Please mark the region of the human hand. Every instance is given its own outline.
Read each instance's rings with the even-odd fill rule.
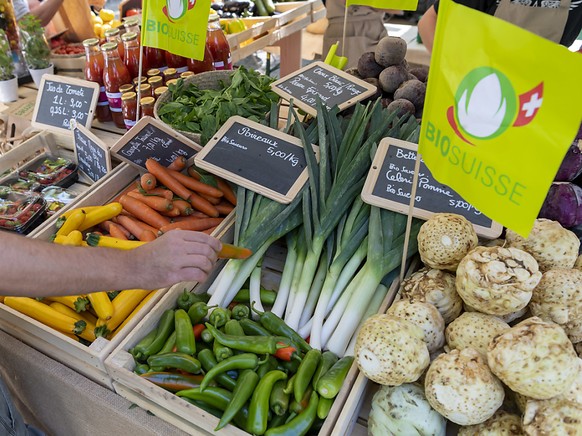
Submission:
[[[152,241],[130,252],[133,256],[132,260],[135,264],[136,274],[145,280],[141,287],[148,289],[155,289],[172,285],[184,281],[195,281],[202,282],[207,279],[217,260],[217,254],[220,250],[222,245],[217,239],[200,232],[181,230],[173,230]]]

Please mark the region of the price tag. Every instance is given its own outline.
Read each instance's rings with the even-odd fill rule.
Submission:
[[[195,164],[199,167],[281,203],[288,203],[292,201],[308,178],[307,165],[301,140],[294,137],[239,116],[232,116],[205,146],[195,159]]]
[[[152,158],[159,162],[164,166],[167,166],[174,161],[177,156],[185,156],[189,164],[191,164],[195,155],[202,147],[172,129],[163,123],[151,117],[145,116],[137,123],[125,134],[121,138],[111,149],[111,153],[121,160],[141,169],[145,169],[145,163],[148,158]]]
[[[93,82],[61,76],[51,75],[44,75],[41,81],[32,118],[32,126],[40,128],[70,134],[70,119],[74,120],[79,124],[89,128],[91,124],[99,95],[99,85]]]
[[[392,138],[384,138],[380,143],[369,172],[362,193],[362,199],[369,204],[405,214],[408,213],[413,180],[417,148],[416,144]],[[453,213],[461,215],[468,219],[473,225],[477,234],[483,237],[493,239],[499,237],[503,228],[500,224],[493,221],[467,202],[451,188],[437,182],[421,159],[413,216],[418,218],[427,219],[436,213]]]
[[[79,124],[75,120],[71,120],[70,124],[73,132],[75,157],[77,161],[79,171],[86,175],[91,180],[95,182],[110,172],[112,168],[110,154],[108,147],[86,128]]]
[[[317,98],[321,99],[322,103],[329,109],[336,105],[343,110],[372,95],[377,92],[377,87],[329,65],[322,62],[315,62],[272,83],[271,88],[284,99],[289,100],[293,99],[293,104],[311,115],[316,116],[316,106]]]

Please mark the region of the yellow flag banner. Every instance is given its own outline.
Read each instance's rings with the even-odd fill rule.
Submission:
[[[367,6],[382,9],[405,10],[416,11],[418,4],[418,0],[346,0],[346,6],[358,5]]]
[[[561,162],[575,135],[582,119],[582,85],[579,74],[582,70],[582,56],[556,44],[507,22],[447,0],[441,0],[419,141],[419,150],[427,166],[438,181],[451,187],[485,215],[524,236],[528,235]]]
[[[210,0],[143,0],[142,11],[142,45],[166,50],[172,53],[188,58],[200,60],[204,58],[207,25],[210,8]]]

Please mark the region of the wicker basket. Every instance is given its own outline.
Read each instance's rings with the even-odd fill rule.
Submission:
[[[216,90],[220,89],[222,82],[225,86],[229,86],[231,82],[231,77],[234,72],[233,70],[223,70],[219,71],[210,71],[197,74],[184,79],[186,85],[192,83],[196,84],[201,90],[212,89]],[[158,111],[162,104],[171,102],[171,94],[168,89],[158,98],[154,106],[154,117],[163,122],[158,115]],[[201,134],[175,129],[175,130],[197,143],[201,145]]]

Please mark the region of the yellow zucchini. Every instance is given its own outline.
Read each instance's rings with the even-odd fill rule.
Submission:
[[[81,210],[87,213],[100,208],[104,206],[88,206],[84,207],[71,209],[65,212],[59,216],[58,220],[66,220],[70,215],[79,210]]]
[[[62,245],[71,246],[81,246],[81,245],[83,241],[83,237],[82,233],[78,230],[72,230],[66,237],[62,244]]]
[[[107,320],[111,318],[114,310],[113,305],[106,292],[102,291],[88,294],[87,293],[87,297],[91,305],[98,317],[102,319]]]
[[[93,233],[89,233],[86,239],[88,244],[92,246],[106,247],[110,248],[114,248],[126,250],[130,250],[139,247],[147,242],[139,241],[123,240],[112,237],[105,236],[99,235]]]
[[[135,308],[125,320],[116,328],[111,337],[113,338],[118,332],[122,330],[125,326],[136,314],[138,312],[146,305],[148,301],[150,301],[157,291],[151,291]]]
[[[123,290],[116,296],[112,302],[114,308],[113,315],[109,320],[98,319],[96,333],[99,336],[103,336],[108,337],[131,313],[139,304],[151,291],[150,290],[136,289],[131,290]]]
[[[45,297],[46,300],[59,302],[76,311],[77,312],[81,312],[86,311],[89,303],[88,299],[86,297],[78,295],[73,296],[53,296]]]
[[[96,319],[92,323],[89,319],[85,314],[81,314],[74,311],[74,310],[63,304],[58,302],[51,302],[49,306],[57,311],[61,313],[77,320],[82,320],[86,322],[86,327],[85,331],[90,332],[94,332],[96,326],[95,325]],[[95,339],[93,335],[93,340]]]
[[[32,298],[26,297],[6,297],[4,303],[8,306],[50,327],[67,333],[82,334],[87,324],[84,320],[80,321],[57,311],[53,308]]]
[[[70,232],[74,230],[78,230],[85,220],[86,214],[83,210],[77,210],[69,216],[64,223],[57,232],[55,236],[68,236]]]
[[[113,202],[87,213],[85,220],[79,230],[82,231],[86,230],[104,221],[109,220],[116,216],[121,212],[122,208],[121,204],[117,202]]]

